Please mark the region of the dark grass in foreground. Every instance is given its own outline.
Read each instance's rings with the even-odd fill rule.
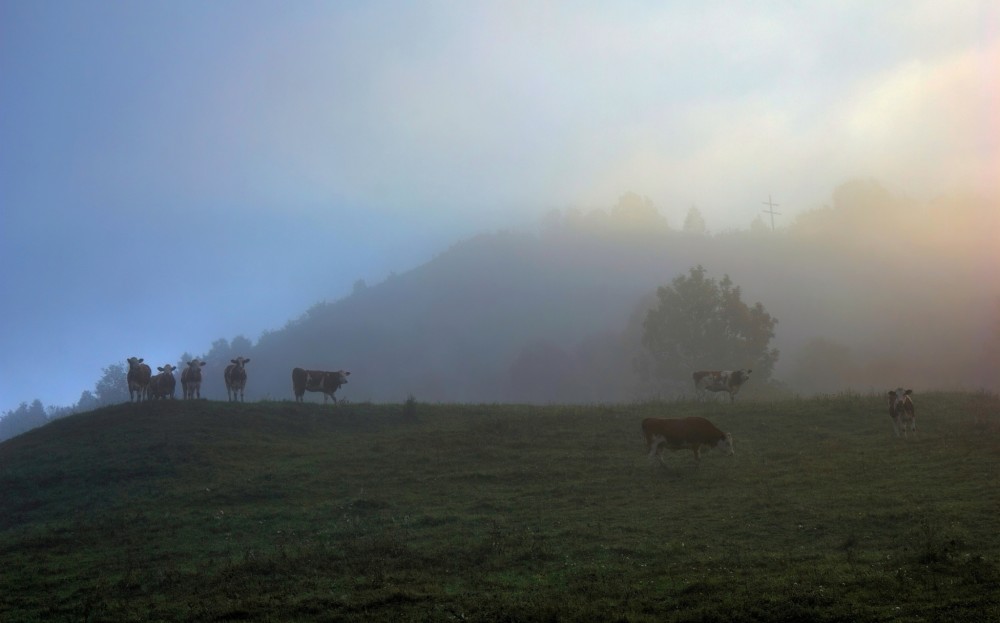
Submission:
[[[895,439],[880,396],[857,396],[765,403],[676,403],[586,407],[487,405],[322,405],[273,402],[238,405],[203,401],[124,405],[60,420],[0,445],[0,618],[5,621],[559,621],[1000,621],[1000,399],[982,394],[932,394],[917,397],[919,439]],[[667,454],[667,468],[648,464],[638,426],[643,417],[703,415],[734,435],[735,457],[709,452],[696,470],[690,452]]]

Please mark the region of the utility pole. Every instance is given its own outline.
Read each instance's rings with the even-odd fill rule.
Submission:
[[[778,212],[775,212],[773,208],[779,206],[779,204],[774,204],[771,199],[771,195],[769,193],[769,197],[767,202],[762,202],[763,204],[768,206],[769,210],[762,211],[765,213],[769,214],[773,231],[775,230],[774,219],[774,215],[782,215]]]

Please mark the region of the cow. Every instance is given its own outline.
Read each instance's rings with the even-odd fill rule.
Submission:
[[[156,368],[160,373],[152,377],[150,382],[148,391],[150,399],[175,398],[176,380],[172,372],[178,368],[166,363],[164,366]]]
[[[231,364],[227,365],[224,371],[224,378],[227,390],[227,394],[229,401],[236,401],[238,396],[239,402],[243,402],[243,395],[247,376],[243,365],[251,360],[241,356],[231,360]]]
[[[695,466],[699,464],[701,451],[719,448],[731,457],[734,453],[732,435],[720,430],[705,418],[697,417],[687,417],[681,419],[647,418],[642,421],[642,429],[645,439],[649,458],[651,462],[658,456],[661,464],[665,464],[663,460],[662,451],[668,449],[675,451],[689,448],[694,452]]]
[[[201,361],[196,358],[188,362],[181,375],[181,381],[184,398],[187,399],[200,398],[200,387],[202,380],[201,367],[205,366],[207,362]]]
[[[902,429],[902,435],[905,439],[907,435],[907,426],[916,438],[915,409],[911,397],[913,390],[900,387],[896,389],[888,392],[888,400],[889,414],[893,422],[893,426],[896,437],[900,437],[900,432]]]
[[[346,384],[350,372],[342,370],[332,371],[307,370],[297,367],[292,370],[292,383],[296,402],[304,402],[304,391],[322,391],[325,405],[328,397],[336,404],[337,400],[334,394],[341,385]]]
[[[706,392],[728,392],[732,403],[741,387],[749,378],[752,371],[750,368],[730,371],[698,371],[693,373],[693,378],[696,390],[701,396]]]
[[[149,365],[143,363],[143,358],[129,357],[127,361],[129,368],[127,374],[127,383],[130,395],[130,401],[141,401],[145,398],[148,398],[148,389],[151,377],[151,370]]]

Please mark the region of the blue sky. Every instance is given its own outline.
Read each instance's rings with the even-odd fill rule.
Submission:
[[[1000,154],[1000,3],[950,0],[897,3],[529,2],[45,2],[1,0],[0,5],[0,282],[4,320],[0,326],[0,411],[39,397],[48,405],[70,405],[97,380],[103,367],[137,354],[160,366],[185,352],[206,352],[212,340],[279,328],[317,301],[343,297],[360,277],[372,283],[423,262],[459,238],[499,228],[529,227],[552,208],[608,208],[626,190],[646,195],[676,227],[692,204],[700,207],[711,229],[746,228],[771,193],[787,219],[828,202],[834,187],[853,176],[874,176],[892,190],[923,199],[960,188],[996,193]]]

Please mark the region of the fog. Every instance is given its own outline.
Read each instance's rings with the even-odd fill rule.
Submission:
[[[926,1],[897,6],[734,7],[720,3],[581,6],[575,3],[377,4],[169,3],[4,3],[0,8],[0,277],[4,321],[0,326],[0,410],[39,398],[46,405],[71,405],[99,379],[105,367],[139,355],[155,366],[177,362],[182,353],[208,355],[216,341],[244,336],[253,346],[248,396],[285,398],[290,364],[352,369],[350,399],[428,399],[613,400],[641,394],[631,383],[626,339],[642,298],[699,262],[715,277],[725,274],[778,319],[776,380],[809,392],[912,382],[923,387],[996,386],[982,366],[996,363],[998,206],[1000,65],[996,3]],[[648,198],[663,226],[631,228],[611,214],[629,191]],[[540,360],[562,361],[562,390],[529,365]],[[684,235],[684,219],[696,205],[708,234]],[[320,325],[363,315],[350,336]],[[492,323],[463,322],[446,307],[490,317]],[[770,195],[777,204],[776,232],[761,211]],[[486,287],[493,275],[504,275],[498,298]],[[339,342],[317,344],[302,326]],[[404,305],[395,316],[381,305]]]

